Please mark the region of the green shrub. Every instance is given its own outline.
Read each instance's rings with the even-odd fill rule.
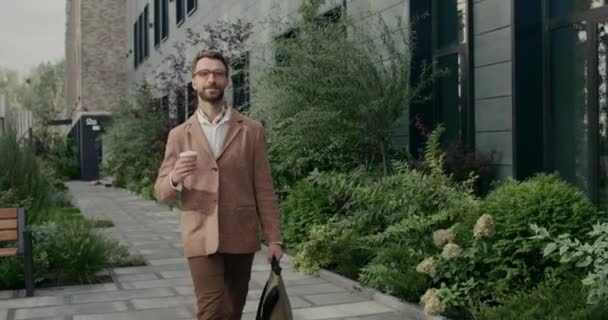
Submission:
[[[570,264],[576,263],[576,267],[580,268],[588,273],[582,282],[589,290],[589,294],[587,300],[588,304],[605,304],[608,300],[608,223],[604,223],[595,224],[593,228],[582,241],[578,238],[572,239],[569,234],[564,234],[560,235],[556,238],[552,238],[546,229],[533,225],[532,228],[537,235],[536,239],[551,239],[544,249],[543,256],[548,256],[554,253],[559,254],[561,263]]]
[[[483,304],[473,309],[474,320],[510,320],[533,319],[570,320],[597,320],[608,319],[608,305],[590,305],[586,304],[586,298],[588,291],[582,286],[580,281],[576,279],[571,279],[564,281],[559,281],[551,280],[543,282],[529,293],[516,293],[501,301],[499,306],[483,305]]]
[[[15,256],[13,257],[7,257],[0,259],[0,290],[22,288],[25,286],[24,279],[24,264],[22,256]],[[40,248],[34,246],[33,250],[34,276],[35,284],[42,283],[49,270],[48,256],[46,251]]]
[[[436,229],[450,227],[467,215],[475,215],[478,209],[478,202],[472,194],[471,182],[456,183],[443,173],[443,155],[440,151],[438,141],[443,129],[439,129],[431,136],[425,162],[431,173],[415,169],[404,163],[393,163],[394,173],[387,176],[375,176],[358,172],[351,174],[329,174],[315,173],[309,178],[319,190],[329,190],[332,197],[339,199],[339,208],[331,222],[315,226],[309,234],[309,239],[300,246],[296,261],[296,267],[305,270],[314,271],[321,267],[332,267],[373,287],[393,293],[403,298],[411,299],[421,293],[430,280],[415,272],[416,268],[422,257],[435,251],[431,234]]]
[[[598,217],[592,204],[581,191],[561,180],[557,175],[540,174],[521,183],[510,179],[501,184],[497,189],[490,193],[481,206],[481,213],[492,214],[495,224],[495,236],[486,239],[487,253],[478,255],[476,259],[481,265],[490,266],[492,270],[485,276],[492,281],[494,292],[509,292],[529,289],[541,282],[548,268],[560,268],[559,263],[552,257],[543,257],[544,240],[530,239],[534,234],[530,228],[530,223],[545,227],[552,234],[568,233],[574,236],[583,236],[591,230],[592,224]],[[459,234],[464,243],[470,243],[473,235],[473,227],[477,218],[471,218],[462,224]]]
[[[73,140],[58,136],[54,136],[52,140],[51,147],[48,154],[44,157],[51,165],[59,177],[63,179],[78,179],[80,176],[80,165],[77,156],[77,149]]]
[[[98,271],[108,265],[108,258],[110,255],[113,247],[110,241],[94,233],[91,224],[85,221],[73,220],[66,220],[58,223],[50,222],[39,227],[34,231],[35,246],[47,252],[50,270],[52,274],[56,277],[57,281],[76,281],[82,283],[88,283],[94,280]]]
[[[559,233],[570,232],[579,235],[589,230],[590,224],[597,216],[593,206],[579,190],[567,184],[554,175],[540,174],[521,183],[511,179],[504,182],[486,198],[472,215],[465,216],[461,223],[450,229],[449,245],[442,242],[440,248],[420,262],[419,270],[432,278],[435,292],[442,304],[442,308],[428,308],[432,310],[460,311],[464,314],[475,304],[481,301],[489,304],[496,303],[514,294],[526,293],[544,281],[548,273],[558,278],[570,274],[577,275],[570,266],[562,265],[553,257],[543,257],[544,241],[535,236],[529,225],[540,223]],[[445,231],[436,231],[434,235],[440,233],[445,238]]]
[[[316,225],[323,225],[333,216],[344,213],[346,207],[349,203],[349,196],[348,191],[359,181],[355,175],[332,173],[323,173],[315,171],[307,178],[302,180],[293,187],[285,200],[281,202],[281,211],[282,225],[284,236],[284,240],[287,246],[293,247],[307,240],[312,227]]]
[[[41,163],[36,157],[33,150],[30,145],[18,139],[16,131],[9,126],[4,135],[0,136],[0,193],[3,202],[0,205],[5,207],[24,206],[28,209],[34,211],[52,205],[51,195],[54,191],[51,183],[46,175],[44,175],[41,169]]]
[[[380,250],[372,262],[365,266],[360,272],[360,279],[367,284],[382,291],[401,298],[407,301],[411,301],[416,302],[423,293],[431,284],[430,279],[416,271],[416,266],[423,257],[420,251],[413,248],[406,248],[402,245],[396,244],[388,244]]]
[[[167,116],[153,99],[150,86],[145,84],[140,87],[135,95],[117,107],[113,115],[112,121],[104,135],[104,140],[106,144],[106,151],[103,166],[103,171],[114,178],[114,184],[119,187],[124,187],[139,194],[146,186],[149,194],[156,177],[157,171],[161,163],[167,136],[172,124]]]
[[[359,236],[357,232],[335,218],[331,218],[326,224],[316,225],[312,226],[310,231],[308,240],[299,245],[297,249],[297,253],[294,259],[294,268],[306,273],[312,273],[316,272],[321,268],[327,268],[332,269],[348,277],[356,279],[360,268],[364,266],[373,254],[361,245]]]
[[[378,168],[386,175],[390,170],[391,155],[402,147],[393,138],[401,123],[402,115],[406,114],[410,101],[420,98],[420,92],[428,83],[428,74],[421,75],[418,85],[411,85],[411,45],[402,28],[395,26],[388,27],[380,17],[378,22],[372,19],[362,28],[344,16],[338,21],[326,21],[319,8],[324,0],[303,1],[300,11],[302,18],[290,24],[269,25],[269,29],[292,30],[293,37],[279,38],[268,45],[279,63],[259,63],[257,88],[254,92],[254,112],[266,118],[270,125],[268,135],[274,179],[280,191],[284,192],[297,181],[306,177],[312,170],[349,172],[363,164]]]

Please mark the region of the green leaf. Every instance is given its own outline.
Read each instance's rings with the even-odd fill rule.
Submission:
[[[588,255],[585,259],[578,262],[577,262],[576,266],[579,267],[588,267],[593,261],[594,260],[590,257]]]
[[[557,244],[555,243],[549,243],[545,248],[543,254],[545,256],[547,256],[554,252],[557,248]]]

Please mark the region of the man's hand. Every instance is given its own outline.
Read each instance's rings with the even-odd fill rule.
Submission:
[[[174,166],[173,170],[171,174],[172,182],[173,185],[177,185],[181,183],[184,179],[184,178],[193,173],[196,167],[196,160],[191,158],[178,158]]]
[[[279,262],[283,255],[283,251],[281,245],[277,244],[278,243],[273,243],[269,245],[268,250],[268,262],[271,263],[273,257],[276,258],[277,262],[278,260]]]

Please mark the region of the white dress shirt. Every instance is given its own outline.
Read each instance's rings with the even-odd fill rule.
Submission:
[[[203,133],[210,147],[214,157],[217,159],[219,155],[229,128],[229,122],[231,115],[231,108],[225,107],[221,114],[212,122],[208,117],[200,108],[195,112],[198,119]],[[171,185],[175,190],[180,191],[182,190],[182,183],[178,184],[177,186],[173,185],[172,178],[170,177],[169,181]]]

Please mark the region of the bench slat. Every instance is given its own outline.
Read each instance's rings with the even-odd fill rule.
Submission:
[[[17,208],[0,208],[0,219],[16,219],[17,217]]]
[[[17,229],[17,219],[0,219],[0,230],[15,229]]]
[[[17,255],[18,249],[16,248],[0,248],[0,257],[4,257],[15,256]]]
[[[1,231],[0,232],[0,241],[14,241],[18,240],[17,231],[18,230],[3,230]]]

